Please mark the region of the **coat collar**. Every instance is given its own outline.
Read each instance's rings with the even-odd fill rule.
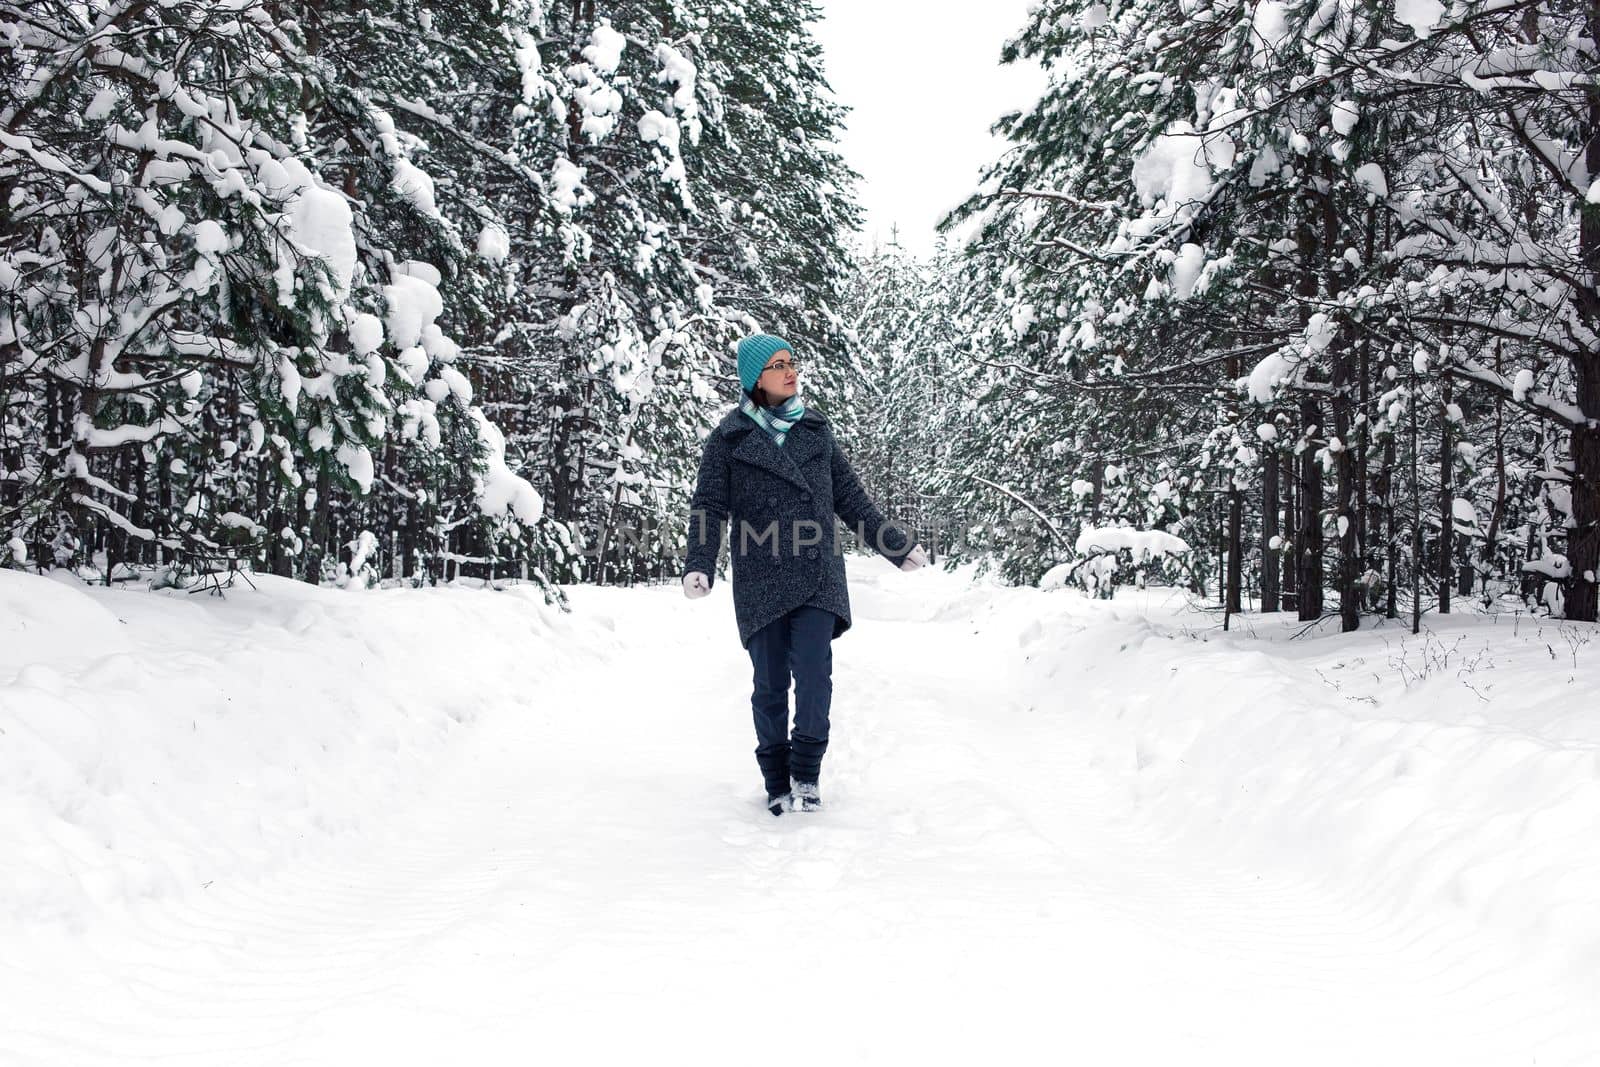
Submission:
[[[789,431],[781,448],[745,414],[736,408],[725,417],[718,430],[732,439],[741,438],[732,452],[733,456],[765,469],[803,489],[812,488],[801,472],[801,465],[813,458],[824,449],[827,420],[812,408],[808,407],[800,420]]]

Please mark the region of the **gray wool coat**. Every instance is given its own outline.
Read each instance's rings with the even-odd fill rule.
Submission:
[[[867,495],[836,441],[829,421],[810,406],[788,432],[781,448],[737,406],[707,435],[691,505],[685,575],[698,570],[714,585],[724,522],[728,523],[733,599],[741,644],[746,647],[757,630],[802,605],[814,605],[835,613],[834,639],[851,627],[851,617],[843,554],[844,537],[835,515],[865,544],[897,566],[907,558],[914,543],[908,530],[885,519]]]

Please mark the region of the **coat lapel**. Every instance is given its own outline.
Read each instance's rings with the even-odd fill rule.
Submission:
[[[800,465],[815,456],[822,448],[822,440],[809,414],[789,430],[781,449],[769,435],[741,412],[739,416],[750,427],[732,454],[736,458],[763,468],[803,489],[812,489],[801,472]]]

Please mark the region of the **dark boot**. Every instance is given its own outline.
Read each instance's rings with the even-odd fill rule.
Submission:
[[[812,782],[801,782],[797,780],[793,785],[792,810],[804,812],[811,812],[820,811],[822,807],[818,783]]]
[[[762,773],[769,805],[775,800],[783,797],[790,792],[791,762],[791,745],[786,741],[774,745],[761,747],[756,750],[756,757]]]
[[[796,734],[791,739],[791,753],[789,759],[789,774],[797,782],[816,785],[820,777],[820,766],[827,747],[827,741]]]

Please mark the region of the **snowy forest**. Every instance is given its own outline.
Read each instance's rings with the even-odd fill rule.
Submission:
[[[676,575],[698,438],[737,395],[732,342],[756,328],[785,336],[805,355],[807,393],[849,431],[870,489],[948,562],[976,559],[1020,583],[1061,580],[1104,591],[1149,569],[1239,609],[1398,617],[1507,596],[1568,619],[1595,620],[1600,511],[1600,305],[1592,278],[1600,258],[1600,96],[1594,89],[1596,11],[1573,3],[1057,2],[1038,3],[1003,58],[1041,64],[1050,86],[1034,107],[999,120],[1009,146],[944,225],[953,233],[932,257],[856,242],[855,176],[831,145],[848,110],[829,93],[809,5],[760,0],[490,4],[4,4],[0,154],[0,560],[10,567],[70,566],[107,583],[152,567],[168,582],[240,566],[318,582],[437,581],[463,576],[627,583]],[[1120,526],[1168,532],[1188,550],[1145,562],[1081,534]]]
[[[1348,630],[1366,613],[1450,612],[1452,599],[1518,597],[1573,619],[1593,620],[1600,513],[1600,375],[1594,278],[1600,259],[1600,99],[1594,89],[1596,10],[1573,4],[1485,4],[1185,3],[1041,3],[1007,55],[1040,61],[1052,74],[1050,90],[1031,112],[1007,116],[1002,125],[1015,147],[986,173],[983,188],[957,214],[982,220],[974,246],[923,265],[887,255],[868,266],[864,347],[929,363],[941,391],[925,456],[946,448],[938,469],[906,471],[906,490],[931,492],[937,507],[1004,516],[991,540],[1011,578],[1028,582],[1071,557],[1080,527],[1113,521],[1176,533],[1192,548],[1186,579],[1224,594],[1226,610],[1294,611],[1307,621],[1336,610]],[[1079,557],[1070,569],[1092,577],[1094,559]]]
[[[3,330],[0,524],[10,565],[83,566],[111,580],[151,565],[174,581],[238,564],[314,582],[514,575],[539,582],[631,580],[660,572],[664,546],[612,534],[681,526],[695,430],[726,397],[728,343],[758,322],[791,338],[826,372],[848,352],[837,306],[847,263],[840,241],[856,221],[848,172],[827,144],[841,111],[826,95],[803,7],[775,3],[574,3],[566,4],[111,4],[101,10],[51,3],[4,6]]]
[[[68,0],[0,0],[0,1065],[7,1067],[495,1067],[533,1063],[743,1067],[768,1055],[837,1067],[1069,1063],[1100,1067],[1592,1067],[1600,1063],[1600,715],[1600,68],[1600,0]]]

